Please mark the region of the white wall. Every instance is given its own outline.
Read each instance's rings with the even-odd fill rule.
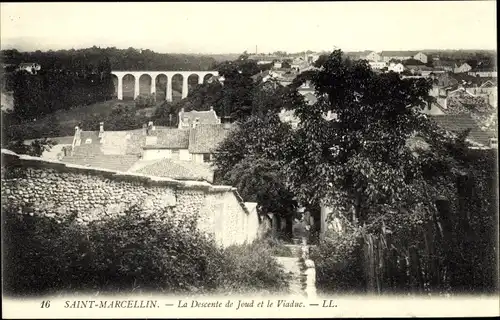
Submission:
[[[169,149],[146,149],[148,150],[144,150],[143,157],[144,160],[154,160],[167,158],[171,158],[171,150]]]
[[[206,163],[203,160],[203,154],[192,154],[192,160],[197,163]]]
[[[192,160],[192,155],[190,154],[188,149],[183,149],[179,150],[179,160],[190,161]]]

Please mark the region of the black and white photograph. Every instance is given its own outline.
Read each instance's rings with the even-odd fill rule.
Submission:
[[[6,318],[68,318],[344,317],[499,316],[497,41],[496,1],[394,1],[284,2],[41,2],[0,4],[1,119],[2,315]]]

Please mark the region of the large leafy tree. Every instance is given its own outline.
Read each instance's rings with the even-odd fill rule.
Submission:
[[[262,116],[253,115],[235,127],[230,135],[220,144],[215,153],[214,163],[218,178],[217,183],[229,184],[237,187],[244,200],[258,202],[261,214],[272,212],[287,220],[289,225],[288,236],[291,236],[291,222],[296,204],[294,197],[287,185],[282,169],[283,165],[282,145],[292,129],[289,125],[280,121],[277,113],[269,112]]]
[[[342,52],[339,50],[319,60],[318,69],[312,77],[319,99],[312,108],[301,105],[294,109],[301,121],[300,127],[289,140],[285,151],[287,176],[294,192],[307,204],[317,204],[321,203],[333,206],[348,215],[353,221],[363,224],[397,208],[412,207],[425,201],[425,189],[419,188],[421,174],[417,159],[408,146],[408,141],[417,133],[424,134],[430,131],[429,123],[420,110],[427,105],[429,85],[425,80],[402,80],[396,73],[380,74],[373,73],[365,61],[351,61],[342,57]],[[329,111],[336,114],[336,119],[325,119],[325,114]]]
[[[495,204],[490,200],[494,197],[496,185],[494,168],[495,152],[470,149],[466,139],[468,132],[452,135],[440,129],[420,111],[429,103],[428,93],[430,85],[427,81],[402,79],[395,73],[375,74],[364,61],[353,62],[342,58],[341,51],[334,51],[330,56],[322,58],[319,68],[312,77],[319,99],[312,107],[298,106],[295,110],[301,121],[298,129],[290,136],[284,148],[285,164],[284,171],[293,192],[307,205],[322,203],[329,205],[349,219],[356,228],[360,227],[380,239],[387,239],[386,231],[391,230],[391,248],[397,247],[399,257],[406,258],[411,250],[411,269],[421,263],[418,275],[425,274],[427,284],[435,290],[452,289],[457,291],[488,290],[493,287],[495,252],[494,226]],[[407,287],[406,280],[392,277],[398,286]],[[323,117],[329,111],[336,113],[336,119]],[[380,257],[385,263],[390,260]]]

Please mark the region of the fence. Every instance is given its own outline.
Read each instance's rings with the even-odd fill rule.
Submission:
[[[471,180],[463,177],[458,184],[459,195],[455,210],[452,202],[443,199],[436,202],[437,214],[419,228],[419,234],[413,239],[412,244],[403,244],[396,238],[402,236],[383,231],[378,234],[364,233],[362,244],[364,276],[368,293],[382,294],[389,293],[431,293],[435,294],[452,293],[489,293],[498,288],[497,248],[498,244],[495,231],[497,224],[495,210],[483,210],[473,209],[478,196],[471,191]],[[492,201],[491,208],[496,207]]]

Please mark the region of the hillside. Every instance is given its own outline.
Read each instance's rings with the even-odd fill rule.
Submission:
[[[107,48],[94,47],[90,48],[74,50],[68,50],[24,52],[20,52],[14,49],[5,50],[1,50],[0,59],[4,64],[12,64],[16,65],[23,62],[36,62],[40,64],[43,69],[81,69],[90,66],[98,66],[104,57],[110,62],[112,70],[209,70],[213,69],[217,61],[213,58],[207,55],[172,54],[168,53],[159,53],[146,49],[145,50],[132,48],[124,49],[118,49],[113,47]]]

